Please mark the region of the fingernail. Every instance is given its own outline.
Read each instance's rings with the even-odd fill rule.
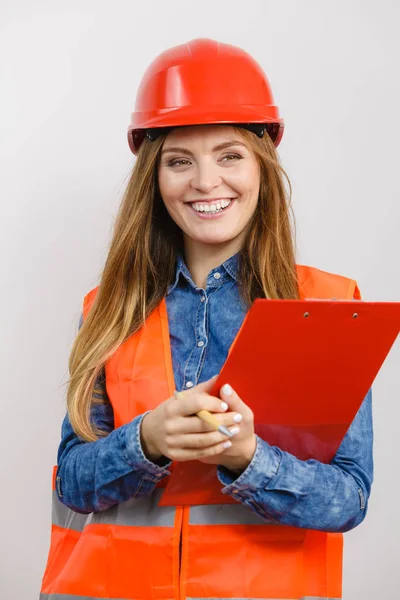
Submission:
[[[232,395],[232,391],[233,393],[232,387],[228,384],[224,384],[221,389],[222,393],[229,396]]]
[[[225,402],[221,402],[221,408],[224,412],[225,411],[228,409],[228,404]]]
[[[227,441],[223,443],[223,447],[226,448],[228,448],[232,446],[232,443],[229,441]]]
[[[236,435],[240,431],[239,427],[235,427],[230,430],[232,435]]]
[[[241,422],[243,417],[242,416],[242,415],[238,413],[234,415],[233,420],[235,423],[239,423]]]

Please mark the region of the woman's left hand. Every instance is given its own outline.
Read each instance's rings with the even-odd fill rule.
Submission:
[[[244,471],[250,463],[254,455],[256,448],[256,438],[254,430],[254,416],[252,411],[241,399],[229,384],[224,384],[220,390],[220,396],[229,406],[229,411],[235,412],[241,415],[242,419],[238,426],[240,429],[236,435],[230,439],[232,446],[219,455],[199,460],[204,463],[221,465],[233,471]]]

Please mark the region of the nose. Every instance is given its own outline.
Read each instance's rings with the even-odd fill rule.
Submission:
[[[207,161],[197,164],[195,169],[194,174],[191,180],[191,186],[195,189],[200,191],[205,194],[209,193],[214,187],[220,186],[222,182],[222,178],[218,172],[218,166],[213,163]]]

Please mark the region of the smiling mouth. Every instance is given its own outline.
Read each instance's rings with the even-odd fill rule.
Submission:
[[[236,198],[227,198],[221,200],[209,202],[201,201],[189,203],[192,209],[197,213],[203,215],[209,215],[218,214],[223,212],[227,210],[233,203]]]

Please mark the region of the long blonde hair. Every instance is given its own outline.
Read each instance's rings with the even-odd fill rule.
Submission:
[[[140,329],[147,317],[163,299],[174,276],[175,259],[178,252],[183,252],[183,233],[168,214],[159,192],[157,173],[161,150],[166,134],[152,142],[145,138],[141,146],[124,194],[114,227],[113,236],[95,300],[74,341],[70,355],[67,400],[69,418],[74,430],[83,440],[93,441],[103,434],[95,428],[90,419],[90,410],[93,399],[92,394],[96,380],[108,359],[125,340]],[[255,153],[260,165],[260,187],[257,207],[249,225],[241,253],[240,270],[238,279],[241,296],[249,308],[255,298],[297,299],[299,295],[295,260],[294,221],[291,209],[291,187],[289,179],[281,165],[274,145],[266,132],[262,138],[242,128],[234,127],[235,133],[242,138]],[[288,184],[288,192],[284,184],[284,178]]]

